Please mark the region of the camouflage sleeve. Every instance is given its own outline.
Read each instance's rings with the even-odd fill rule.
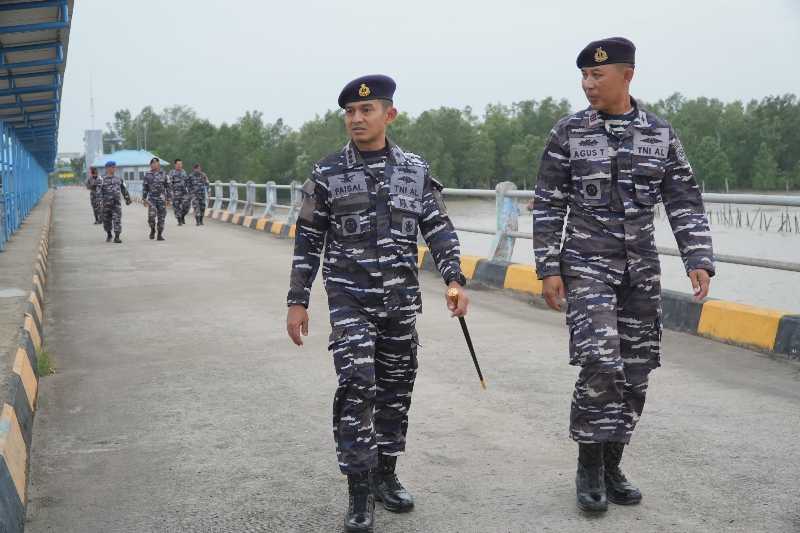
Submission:
[[[131,202],[130,196],[124,181],[121,181],[120,185],[120,189],[123,197],[125,199],[126,203],[130,204]]]
[[[145,176],[143,180],[142,189],[142,200],[143,202],[147,201],[149,195],[150,189],[150,185],[149,180],[147,176]]]
[[[425,181],[425,188],[422,201],[422,212],[420,216],[420,231],[428,247],[436,265],[446,284],[456,281],[464,287],[466,280],[460,265],[460,246],[456,232],[446,210],[442,195],[443,185],[434,179],[429,177]]]
[[[555,125],[541,160],[537,182],[534,193],[533,218],[533,244],[537,275],[541,279],[549,276],[560,275],[560,249],[564,224],[571,185],[571,168],[568,147],[568,139],[559,132],[560,127]]]
[[[703,203],[701,192],[693,176],[693,172],[681,143],[674,131],[670,128],[670,146],[662,188],[663,203],[687,273],[697,269],[706,269],[712,277],[715,272],[711,234]]]
[[[311,287],[318,272],[325,239],[330,223],[329,217],[330,207],[327,188],[320,181],[318,171],[314,171],[312,178],[306,181],[302,188],[303,196],[303,202],[296,226],[296,232],[289,292],[287,298],[287,306],[302,305],[307,308],[309,304]]]
[[[173,187],[171,183],[171,180],[167,179],[165,181],[165,197],[166,201],[171,202],[173,197]]]

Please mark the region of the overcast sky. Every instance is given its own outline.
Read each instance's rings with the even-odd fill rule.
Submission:
[[[228,0],[224,1],[170,0],[76,0],[71,32],[61,114],[59,151],[83,151],[83,131],[91,127],[89,88],[93,79],[96,127],[104,129],[116,110],[128,107],[134,115],[148,104],[158,110],[182,103],[216,124],[234,121],[248,110],[261,110],[267,122],[282,118],[293,128],[335,106],[339,90],[349,80],[365,73],[389,73],[398,83],[395,104],[413,115],[438,106],[469,107],[480,113],[488,103],[507,103],[550,96],[568,98],[575,108],[585,106],[574,61],[579,50],[590,40],[615,35],[628,36],[637,46],[637,73],[632,89],[634,96],[653,101],[677,91],[689,97],[708,96],[727,101],[800,91],[800,0],[729,0],[609,1],[565,0],[545,3],[528,0],[405,0],[393,2],[367,2],[332,0]]]

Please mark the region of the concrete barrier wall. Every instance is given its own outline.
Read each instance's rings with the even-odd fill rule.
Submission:
[[[52,191],[45,200],[49,202],[44,225],[41,231],[38,253],[33,266],[32,286],[25,312],[21,320],[22,326],[11,373],[8,382],[9,386],[0,411],[0,531],[14,533],[23,532],[27,499],[29,463],[34,415],[37,403],[39,379],[37,358],[43,345],[44,335],[44,312],[45,308],[44,291],[47,279],[49,242],[54,195]]]
[[[793,360],[800,360],[800,316],[780,311],[713,299],[697,302],[689,295],[664,289],[663,294],[663,325],[669,329],[697,335],[767,353],[781,355]],[[488,287],[513,291],[539,298],[542,294],[542,282],[537,279],[534,265],[494,262],[482,257],[465,255],[461,259],[462,269],[467,279]],[[271,219],[233,214],[224,210],[206,209],[207,218],[232,223],[281,237],[295,238],[295,226]],[[435,271],[436,267],[426,247],[419,246],[419,265],[421,269]]]

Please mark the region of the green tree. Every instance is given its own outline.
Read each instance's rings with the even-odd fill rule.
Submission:
[[[763,142],[760,147],[753,162],[752,173],[752,187],[759,190],[771,190],[777,188],[779,183],[779,171],[777,163],[773,154],[767,143]]]
[[[699,145],[695,151],[689,156],[694,172],[695,177],[698,182],[704,182],[708,190],[725,190],[725,181],[727,178],[729,187],[736,187],[736,182],[729,162],[725,152],[716,138],[709,136],[704,136]]]

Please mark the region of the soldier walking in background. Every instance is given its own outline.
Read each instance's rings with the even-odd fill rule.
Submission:
[[[94,225],[102,224],[103,218],[102,196],[100,192],[100,180],[96,167],[91,167],[89,176],[86,183],[87,188],[90,190],[90,201],[94,217]]]
[[[207,175],[203,172],[200,163],[194,163],[192,172],[188,178],[188,189],[191,196],[191,201],[194,211],[197,226],[204,225],[203,222],[206,206],[206,201],[207,189],[209,185],[209,181]]]
[[[185,216],[188,212],[190,199],[190,195],[188,187],[188,176],[186,172],[183,168],[183,164],[181,159],[174,159],[174,168],[169,175],[172,192],[172,198],[174,213],[179,226],[185,225]]]
[[[112,161],[108,161],[105,165],[105,175],[99,179],[100,192],[103,209],[103,220],[104,226],[107,236],[106,242],[112,242],[112,228],[114,232],[114,243],[122,243],[120,238],[121,232],[121,219],[122,213],[120,196],[124,197],[126,205],[131,205],[131,200],[129,194],[122,178],[115,175],[116,162]]]
[[[163,236],[166,213],[167,206],[171,200],[171,189],[168,177],[160,167],[160,161],[156,156],[150,160],[150,171],[145,174],[143,181],[143,188],[142,197],[143,201],[148,208],[148,222],[151,230],[149,236],[151,240],[155,238],[157,230],[157,240],[161,241],[165,240]]]
[[[309,326],[308,307],[311,287],[320,265],[320,255],[324,252],[323,276],[329,304],[331,329],[329,346],[338,378],[333,411],[333,430],[340,470],[348,476],[349,502],[345,517],[345,531],[373,531],[375,500],[382,501],[387,511],[402,512],[413,509],[414,500],[395,475],[396,458],[404,453],[411,396],[417,369],[417,347],[416,314],[421,311],[417,261],[417,235],[421,232],[445,282],[457,295],[457,304],[447,300],[454,317],[466,315],[468,304],[459,257],[459,242],[442,200],[441,185],[430,176],[429,165],[418,156],[404,151],[386,138],[386,127],[398,116],[392,102],[396,83],[386,76],[367,76],[350,82],[342,91],[337,102],[345,111],[345,125],[352,140],[340,151],[330,155],[317,164],[310,179],[303,186],[304,199],[298,221],[288,301],[287,332],[294,343],[301,347]]]
[[[656,204],[663,202],[696,298],[706,298],[714,271],[712,243],[701,194],[681,143],[669,123],[641,107],[628,93],[634,73],[635,47],[628,39],[616,37],[590,43],[576,58],[589,108],[560,120],[554,127],[542,157],[533,207],[534,249],[538,276],[543,279],[545,297],[549,306],[557,310],[566,295],[571,365],[581,366],[571,405],[570,434],[579,446],[576,486],[578,507],[586,511],[606,511],[608,499],[617,504],[637,504],[643,495],[619,469],[624,447],[628,444],[643,410],[650,371],[660,366],[661,324],[660,268],[654,233],[654,212]]]

